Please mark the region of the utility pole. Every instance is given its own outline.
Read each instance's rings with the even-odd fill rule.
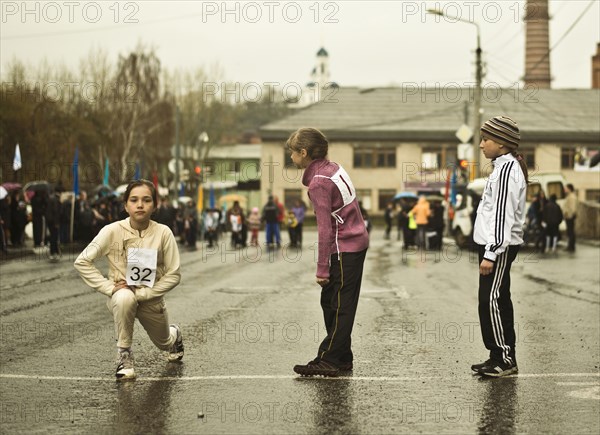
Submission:
[[[473,150],[474,166],[471,178],[479,178],[481,175],[481,162],[479,145],[480,141],[480,135],[479,133],[481,125],[481,97],[482,75],[482,69],[480,37],[479,27],[476,23],[477,29],[476,67],[476,76],[474,110],[474,125],[472,142],[473,140]]]
[[[180,163],[180,142],[179,138],[180,120],[180,110],[179,105],[176,105],[175,134],[175,179],[176,197],[179,197],[180,171],[179,167]]]
[[[478,23],[474,21],[449,15],[440,10],[434,9],[427,9],[427,13],[446,17],[458,21],[474,25],[477,31],[476,65],[476,82],[474,92],[474,106],[473,121],[474,123],[472,141],[473,151],[473,158],[471,174],[471,179],[480,176],[481,170],[480,166],[479,133],[481,125],[481,100],[482,70],[480,33],[480,29]]]

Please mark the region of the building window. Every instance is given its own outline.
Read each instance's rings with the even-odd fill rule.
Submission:
[[[441,167],[442,159],[442,149],[436,149],[424,148],[422,151],[422,155],[421,162],[423,170],[427,170],[438,169]]]
[[[293,167],[295,166],[291,158],[291,154],[289,150],[285,149],[284,152],[284,167]]]
[[[355,168],[396,168],[396,148],[362,148],[354,148],[354,158],[353,160]]]
[[[563,199],[565,196],[564,186],[563,186],[562,182],[558,181],[559,182],[549,182],[547,186],[547,197],[550,198],[550,196],[555,195],[557,199]]]
[[[519,153],[523,156],[523,158],[525,161],[528,168],[535,168],[535,150],[530,148],[527,148],[523,149],[518,149]]]
[[[586,201],[600,202],[600,189],[586,189],[585,191],[585,195]]]
[[[575,161],[576,149],[572,148],[563,148],[565,147],[561,148],[561,168],[564,169],[573,169],[575,164]]]
[[[387,206],[388,203],[392,202],[394,196],[395,196],[396,192],[395,190],[389,189],[381,189],[378,193],[378,206],[379,210],[384,210]]]
[[[240,172],[241,165],[241,161],[222,161],[221,163],[220,161],[221,172],[224,173],[231,173],[235,172],[236,173]]]

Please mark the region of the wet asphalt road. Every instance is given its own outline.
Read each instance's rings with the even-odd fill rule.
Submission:
[[[353,339],[355,367],[351,375],[334,379],[296,377],[291,366],[311,360],[324,333],[319,305],[319,288],[314,282],[316,233],[307,231],[303,251],[281,250],[272,255],[251,249],[240,252],[200,249],[194,252],[182,251],[182,284],[166,297],[171,321],[182,325],[186,354],[181,364],[168,363],[137,323],[134,338],[137,381],[117,383],[113,376],[115,356],[112,319],[105,305],[105,297],[86,288],[71,266],[77,253],[66,254],[58,265],[33,256],[0,264],[0,329],[0,421],[2,433],[511,433],[600,433],[600,416],[600,248],[580,245],[576,254],[542,257],[526,250],[513,266],[512,281],[518,339],[517,348],[520,375],[487,381],[470,375],[469,365],[486,359],[477,321],[477,261],[467,252],[448,246],[439,262],[414,252],[402,252],[399,241],[384,241],[380,232],[372,234]]]

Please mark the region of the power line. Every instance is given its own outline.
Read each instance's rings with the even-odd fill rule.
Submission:
[[[530,68],[530,71],[535,70],[535,68],[549,56],[553,49],[557,47],[562,41],[571,31],[585,14],[589,10],[596,0],[591,0],[588,5],[571,25],[553,46],[548,50],[544,56],[540,58],[534,66]]]

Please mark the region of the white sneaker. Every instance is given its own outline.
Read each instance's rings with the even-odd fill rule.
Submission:
[[[116,378],[119,380],[135,379],[136,375],[134,369],[134,359],[132,351],[125,351],[123,352],[119,352],[118,355],[116,374]]]
[[[179,326],[175,324],[171,324],[170,327],[176,330],[176,340],[168,352],[168,362],[174,362],[182,359],[184,355],[184,349],[181,330]]]

